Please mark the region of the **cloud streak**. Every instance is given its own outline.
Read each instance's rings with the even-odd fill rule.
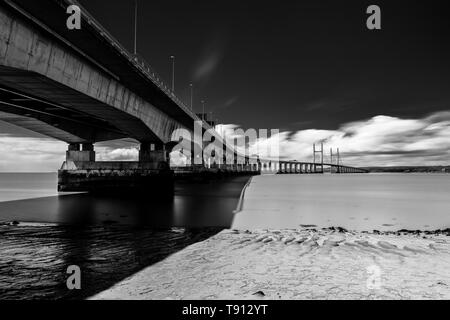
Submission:
[[[193,74],[193,80],[196,82],[206,82],[211,76],[218,67],[220,63],[224,57],[225,53],[225,36],[223,32],[218,32],[213,36],[211,41],[206,45],[200,58],[194,69]]]

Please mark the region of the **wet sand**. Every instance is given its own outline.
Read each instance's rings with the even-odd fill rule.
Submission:
[[[281,299],[450,299],[450,233],[429,235],[423,234],[370,234],[355,232],[342,232],[330,230],[303,230],[240,231],[226,230],[202,242],[197,243],[130,277],[92,298],[97,299]]]

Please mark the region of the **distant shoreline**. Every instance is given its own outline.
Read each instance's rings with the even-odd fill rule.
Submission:
[[[381,173],[379,172],[386,173],[450,173],[450,166],[391,166],[387,167],[366,167],[362,168],[365,169],[372,173]]]
[[[367,170],[371,173],[450,173],[450,165],[446,166],[385,166],[381,166],[361,167],[361,169]],[[0,174],[57,174],[58,171],[40,171],[30,172],[26,171],[21,172],[7,171],[0,171]]]

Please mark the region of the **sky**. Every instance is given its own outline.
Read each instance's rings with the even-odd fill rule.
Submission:
[[[137,50],[169,84],[171,80],[171,55],[175,55],[175,93],[189,105],[189,82],[194,83],[194,110],[201,112],[201,100],[206,100],[206,110],[213,113],[213,117],[230,128],[280,129],[280,154],[289,159],[308,160],[311,156],[311,144],[324,139],[327,150],[338,147],[348,165],[421,165],[450,164],[450,40],[450,23],[444,1],[365,1],[361,0],[331,1],[252,1],[248,0],[212,1],[201,0],[191,1],[139,0]],[[0,122],[0,171],[55,171],[64,159],[66,145]],[[82,4],[129,50],[133,49],[133,0],[80,0]],[[134,145],[116,143],[102,144],[96,148],[99,159],[129,160],[138,157]],[[367,30],[366,25],[366,7],[376,3],[381,9],[381,30]]]

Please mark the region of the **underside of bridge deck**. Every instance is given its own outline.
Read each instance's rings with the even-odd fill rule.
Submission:
[[[171,176],[168,164],[168,154],[173,146],[171,142],[173,133],[180,129],[194,130],[198,117],[177,100],[147,66],[131,55],[98,24],[87,12],[83,11],[83,29],[70,33],[59,17],[66,15],[65,1],[53,0],[31,1],[9,0],[0,2],[0,120],[67,142],[66,160],[59,172],[59,191],[96,190],[100,188],[111,188],[119,186],[139,186],[165,190],[160,184],[170,187]],[[138,161],[117,163],[111,162],[96,162],[93,143],[130,137],[141,143]],[[249,164],[216,169],[214,164],[207,169],[237,172],[256,171]],[[203,122],[199,122],[202,133],[209,127]],[[163,184],[161,179],[170,183]],[[206,167],[203,161],[201,167]]]
[[[19,70],[14,68],[0,67],[0,102],[2,111],[20,117],[6,116],[2,117],[3,120],[69,143],[76,142],[96,142],[123,138],[128,137],[141,141],[159,142],[160,140],[141,120],[111,106],[94,99],[66,86],[33,72]],[[29,118],[25,122],[23,117]]]

